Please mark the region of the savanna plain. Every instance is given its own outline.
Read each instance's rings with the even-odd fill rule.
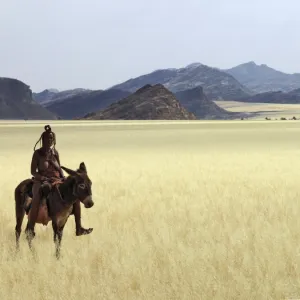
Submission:
[[[34,145],[43,130],[44,122],[0,122],[0,164],[1,168],[0,189],[0,299],[205,299],[300,299],[300,189],[299,185],[300,169],[300,121],[150,122],[56,122],[50,123],[57,136],[57,149],[60,154],[62,165],[74,169],[84,160],[93,184],[93,196],[95,204],[91,209],[82,208],[82,222],[85,227],[93,227],[94,231],[88,236],[75,237],[74,216],[70,217],[64,231],[61,260],[57,261],[54,255],[54,247],[51,223],[46,227],[37,224],[34,242],[37,256],[32,258],[22,230],[20,254],[15,255],[15,235],[14,188],[22,180],[30,177],[30,165]],[[27,217],[25,217],[22,229],[26,227]]]

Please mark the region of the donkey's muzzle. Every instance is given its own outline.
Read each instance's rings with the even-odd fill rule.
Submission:
[[[86,198],[83,202],[85,208],[89,208],[93,207],[94,203],[91,196],[90,196]]]

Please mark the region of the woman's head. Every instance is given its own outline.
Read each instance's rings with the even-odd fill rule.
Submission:
[[[54,132],[52,132],[50,125],[46,125],[44,128],[45,130],[41,135],[40,139],[39,139],[35,145],[34,150],[39,142],[41,142],[43,148],[48,149],[52,147],[53,145],[55,148],[56,142],[56,137]]]

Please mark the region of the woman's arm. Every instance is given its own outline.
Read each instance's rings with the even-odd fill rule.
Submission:
[[[60,168],[60,175],[62,178],[66,178],[65,177],[63,173],[63,171],[60,166],[61,166],[60,163],[60,159],[58,151],[55,149],[55,154],[58,164]]]

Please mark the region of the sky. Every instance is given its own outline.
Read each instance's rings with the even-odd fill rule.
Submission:
[[[60,90],[76,88],[104,89],[132,78],[163,68],[180,68],[196,61],[212,67],[229,68],[245,62],[254,61],[258,64],[264,64],[287,73],[300,72],[300,40],[298,32],[300,27],[300,0],[153,0],[149,1],[139,0],[0,0],[0,77],[16,78],[29,85],[35,93],[48,88],[55,88]]]

